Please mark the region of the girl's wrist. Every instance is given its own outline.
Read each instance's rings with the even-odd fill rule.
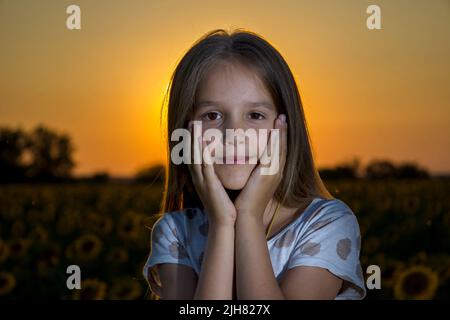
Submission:
[[[259,225],[263,225],[263,222],[262,215],[246,212],[239,212],[237,216],[236,225],[239,224],[244,224]]]
[[[249,220],[262,220],[264,210],[255,208],[251,209],[247,209],[243,210],[241,209],[237,211],[237,216],[236,220],[242,219]]]
[[[235,224],[235,219],[230,219],[232,218],[228,219],[210,219],[209,224],[209,228],[215,230],[215,231],[220,230],[225,230],[230,229],[234,230]]]

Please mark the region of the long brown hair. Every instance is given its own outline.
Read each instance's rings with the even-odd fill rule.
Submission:
[[[254,69],[263,80],[275,103],[279,112],[287,115],[288,128],[288,149],[286,163],[282,180],[274,195],[276,200],[281,202],[288,207],[295,207],[301,205],[309,199],[317,197],[331,199],[333,198],[324,185],[315,166],[302,104],[296,82],[288,65],[282,56],[267,40],[252,32],[240,28],[230,33],[222,29],[217,29],[206,34],[196,42],[185,54],[179,62],[173,74],[165,96],[163,110],[167,102],[167,165],[165,169],[165,191],[160,214],[190,207],[203,207],[194,187],[186,164],[175,165],[170,160],[170,153],[173,147],[177,142],[170,141],[171,132],[178,128],[187,128],[189,117],[193,110],[198,86],[203,77],[209,68],[219,61],[238,61]]]

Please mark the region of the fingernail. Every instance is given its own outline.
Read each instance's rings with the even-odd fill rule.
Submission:
[[[281,114],[279,117],[282,123],[285,123],[286,122],[286,118],[285,114]]]

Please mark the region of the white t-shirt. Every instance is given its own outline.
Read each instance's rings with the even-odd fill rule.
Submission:
[[[344,202],[338,199],[325,199],[316,197],[308,206],[301,215],[276,234],[267,240],[267,244],[272,264],[274,274],[278,281],[287,270],[297,266],[312,266],[324,268],[344,280],[344,289],[335,299],[363,299],[366,293],[362,271],[359,259],[361,242],[360,231],[356,216]],[[153,226],[151,238],[151,250],[143,271],[145,278],[149,267],[162,263],[172,263],[181,264],[191,267],[199,276],[208,233],[208,218],[206,212],[198,208],[188,208],[183,210],[165,213]]]

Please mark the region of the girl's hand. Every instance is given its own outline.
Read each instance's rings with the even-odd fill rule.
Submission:
[[[202,202],[212,224],[219,226],[220,225],[234,225],[236,218],[236,210],[234,205],[225,190],[222,184],[215,173],[211,158],[210,148],[207,145],[204,149],[204,156],[203,158],[200,154],[201,164],[195,164],[193,160],[195,149],[193,144],[197,144],[197,150],[200,152],[202,144],[201,137],[198,139],[194,139],[192,122],[189,123],[189,129],[191,136],[191,164],[187,164],[191,174],[192,180],[198,195]],[[206,164],[204,158],[206,156],[210,161]]]
[[[259,163],[255,168],[249,178],[244,188],[235,201],[235,207],[239,216],[244,215],[251,215],[259,218],[262,220],[266,207],[273,196],[278,186],[282,179],[287,153],[287,126],[286,117],[283,113],[275,121],[275,129],[279,129],[280,136],[279,155],[279,166],[277,172],[272,175],[261,175],[261,169],[265,167],[270,167],[270,163],[266,165]],[[272,143],[272,139],[279,138],[271,133],[268,143]],[[267,157],[268,149],[268,144],[266,147],[263,156]],[[273,159],[274,155],[272,150],[271,155],[271,162]]]

